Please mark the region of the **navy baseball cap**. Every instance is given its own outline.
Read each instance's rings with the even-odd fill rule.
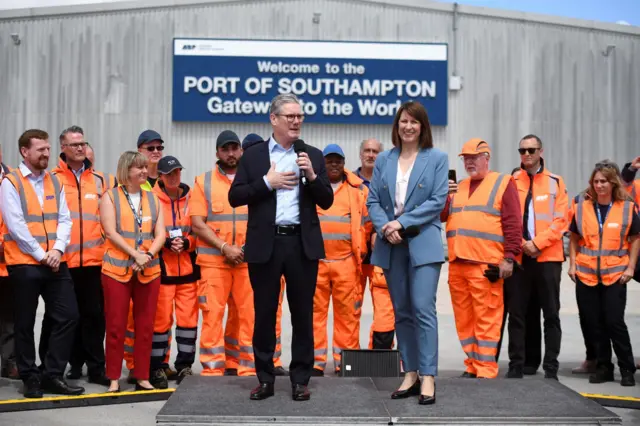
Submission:
[[[158,132],[149,129],[142,132],[139,136],[137,143],[137,144],[138,149],[142,144],[156,140],[162,143],[164,143],[164,142],[161,137],[161,136]]]
[[[236,133],[230,130],[223,130],[225,131],[221,132],[217,139],[216,144],[216,148],[219,148],[224,146],[229,143],[236,143],[239,145],[241,145],[239,138]]]
[[[331,154],[335,154],[341,156],[342,158],[346,158],[343,151],[339,145],[335,144],[328,144],[323,151],[323,156],[327,157],[326,156]]]
[[[258,135],[254,133],[250,133],[252,134],[249,134],[243,139],[242,144],[242,149],[245,150],[252,146],[256,144],[264,141],[261,136]]]
[[[174,170],[179,168],[184,170],[184,168],[181,164],[178,159],[172,156],[165,156],[159,161],[158,166],[158,172],[161,174],[169,174]]]

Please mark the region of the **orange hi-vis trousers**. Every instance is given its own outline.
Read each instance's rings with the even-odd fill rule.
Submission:
[[[198,301],[203,318],[200,341],[200,361],[203,368],[201,375],[208,376],[223,376],[226,364],[223,324],[224,315],[228,302],[232,298],[239,314],[237,318],[238,330],[238,365],[237,372],[239,376],[246,376],[255,375],[255,366],[252,342],[254,319],[253,294],[249,279],[248,269],[246,263],[234,268],[222,268],[205,266],[201,267],[201,279],[198,284]]]
[[[333,342],[333,354],[335,370],[340,371],[341,354],[343,349],[359,349],[359,323],[357,313],[361,302],[359,269],[354,255],[345,259],[328,261],[320,261],[314,298],[313,318],[314,332],[314,368],[323,372],[326,366],[328,350],[327,323],[330,300],[333,302],[334,319]]]
[[[370,329],[368,349],[393,349],[394,345],[395,317],[389,291],[386,282],[382,268],[376,267],[370,264],[361,264],[362,272],[360,282],[360,307],[357,314],[359,322],[361,316],[363,299],[367,281],[368,280],[371,293],[373,308],[373,322]]]
[[[160,289],[154,325],[154,332],[151,356],[151,370],[169,367],[171,340],[171,331],[173,326],[174,312],[176,320],[176,339],[178,352],[175,362],[175,367],[177,371],[193,366],[195,359],[198,319],[197,282],[181,284],[161,284]]]
[[[487,268],[486,264],[455,261],[449,264],[449,285],[458,337],[463,349],[467,356],[465,360],[466,372],[476,375],[481,378],[496,378],[498,374],[497,353],[498,344],[501,336],[501,328],[503,316],[503,279],[491,283],[483,274]]]
[[[230,297],[228,303],[228,309],[224,340],[226,360],[226,369],[238,369],[238,358],[240,349],[238,339],[238,312],[232,297]],[[275,367],[282,367],[281,354],[282,354],[281,331],[282,304],[284,296],[285,282],[283,277],[281,280],[281,290],[276,322],[276,347],[273,358]]]

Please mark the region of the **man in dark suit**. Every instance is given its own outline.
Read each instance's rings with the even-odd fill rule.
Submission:
[[[272,125],[272,136],[267,142],[256,145],[242,156],[229,195],[229,201],[232,207],[248,205],[248,221],[244,259],[248,264],[250,280],[254,292],[255,320],[253,342],[256,370],[260,385],[251,391],[251,399],[258,401],[274,395],[274,370],[273,357],[276,343],[275,328],[280,290],[280,280],[283,274],[287,285],[287,296],[291,315],[293,332],[290,377],[292,385],[292,398],[297,401],[310,400],[310,393],[307,388],[314,362],[313,319],[313,303],[319,260],[325,257],[324,246],[316,206],[327,209],[333,204],[333,193],[326,171],[322,151],[308,145],[305,152],[295,153],[293,144],[300,136],[300,128],[304,118],[299,100],[293,94],[282,94],[273,98],[270,109],[270,121]]]

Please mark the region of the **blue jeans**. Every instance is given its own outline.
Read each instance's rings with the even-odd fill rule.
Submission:
[[[419,371],[420,375],[436,376],[438,361],[438,329],[436,307],[436,298],[437,288],[441,267],[440,263],[429,264],[413,267],[410,260],[408,246],[402,243],[392,247],[390,268],[384,270],[394,309],[398,346],[405,371]]]

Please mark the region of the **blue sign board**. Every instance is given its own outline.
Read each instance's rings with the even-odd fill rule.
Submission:
[[[306,122],[316,123],[379,124],[390,124],[402,102],[413,100],[421,102],[427,110],[432,125],[446,125],[448,98],[447,44],[441,44],[331,42],[279,41],[203,39],[174,39],[173,68],[173,120],[199,122],[266,122],[271,99],[280,93],[295,93],[301,100]]]

